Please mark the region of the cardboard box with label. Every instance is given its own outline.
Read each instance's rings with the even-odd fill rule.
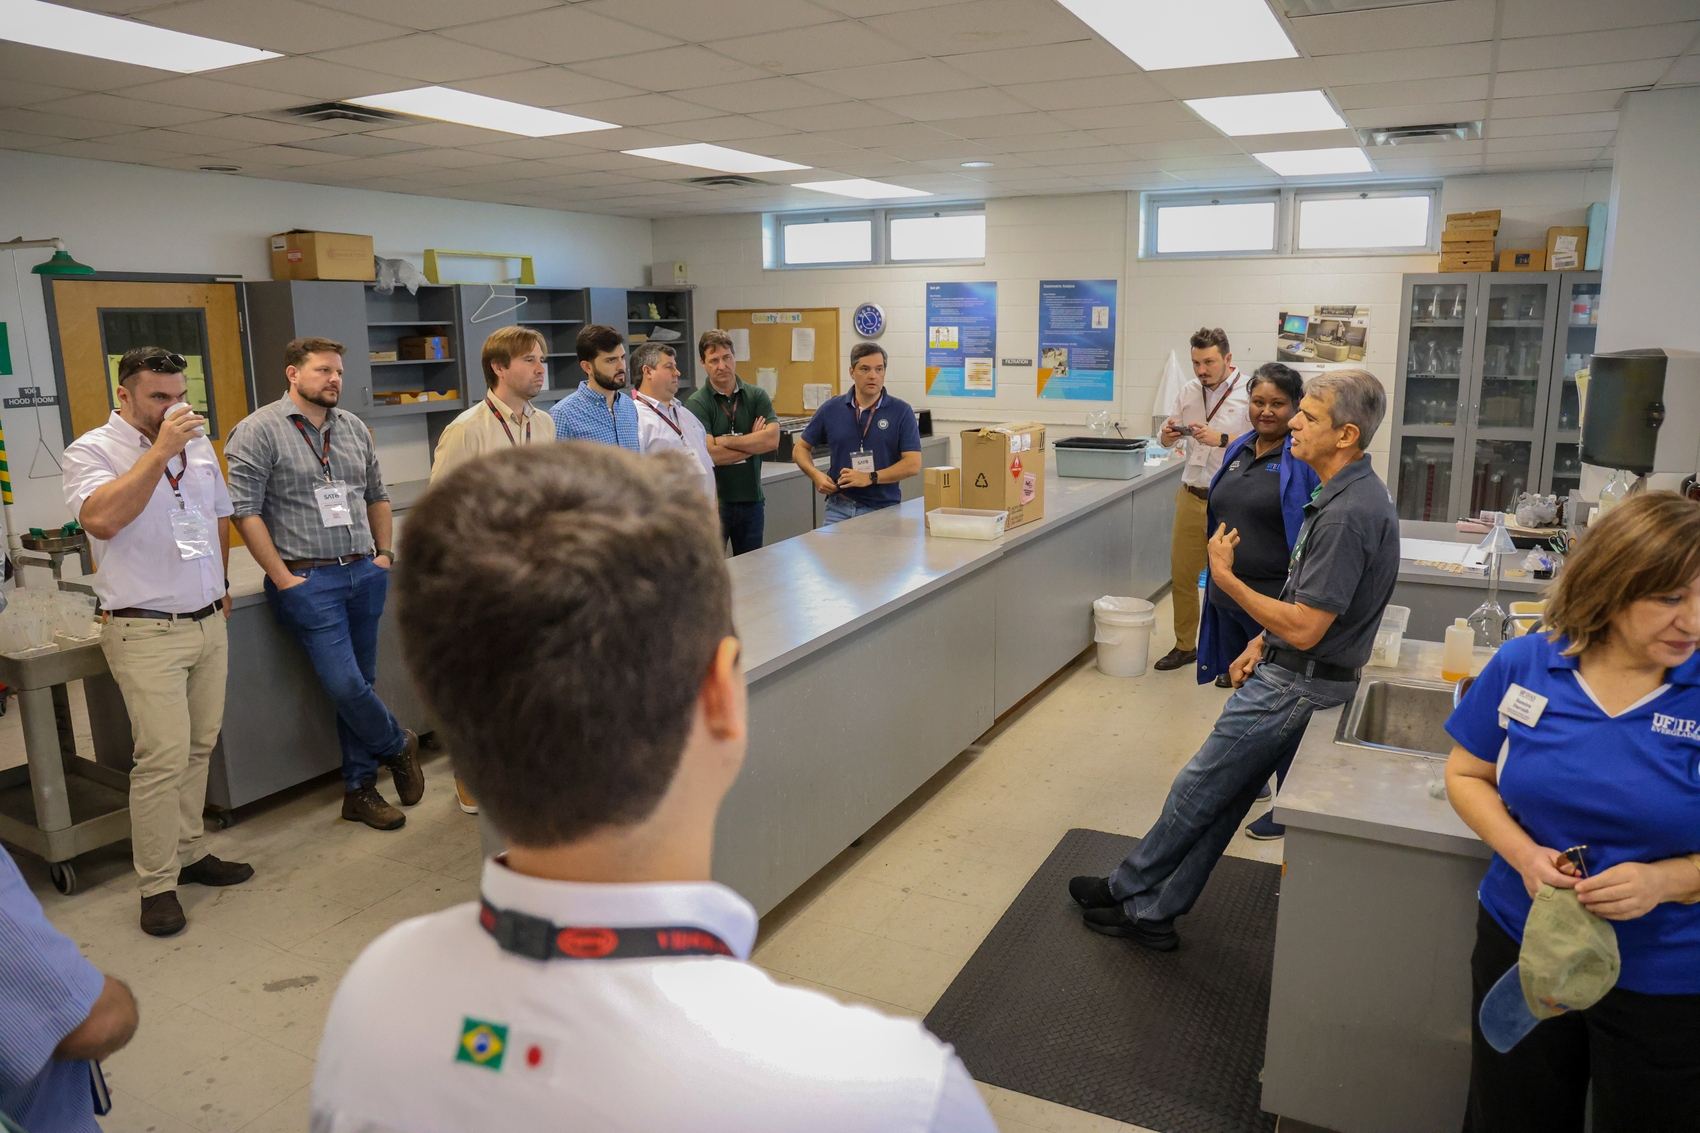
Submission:
[[[932,511],[940,507],[961,508],[961,470],[952,466],[939,466],[924,469],[923,473],[924,489],[924,511]]]
[[[1535,249],[1506,249],[1499,254],[1498,269],[1501,272],[1541,272],[1547,270],[1545,248]]]
[[[271,272],[273,280],[334,280],[371,281],[375,279],[374,250],[373,238],[367,235],[301,230],[294,230],[269,237]]]
[[[1585,262],[1588,243],[1589,229],[1585,226],[1557,226],[1548,228],[1546,238],[1546,257],[1548,270],[1561,271],[1581,270]]]
[[[404,336],[398,339],[397,348],[399,358],[403,360],[445,360],[449,358],[449,339],[445,336]]]
[[[1021,422],[964,430],[961,435],[961,506],[968,509],[1001,510],[1007,512],[1005,530],[1043,518],[1046,449],[1044,425],[1036,422]]]

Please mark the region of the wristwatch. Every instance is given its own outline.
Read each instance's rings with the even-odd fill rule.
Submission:
[[[1226,448],[1230,442],[1230,437],[1226,432],[1220,434],[1220,447]]]
[[[870,485],[879,485],[879,473],[877,469],[870,471]]]
[[[391,549],[379,547],[375,549],[373,557],[384,556],[391,559],[392,566],[396,563],[396,553]]]

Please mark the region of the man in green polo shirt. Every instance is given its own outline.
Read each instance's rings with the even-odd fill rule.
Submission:
[[[709,329],[699,337],[699,357],[708,376],[708,384],[694,391],[685,401],[686,407],[701,421],[708,435],[709,453],[713,461],[723,536],[729,540],[734,556],[761,547],[763,540],[765,506],[761,483],[762,456],[778,448],[780,430],[769,394],[758,387],[748,384],[736,376],[733,339],[723,330]]]

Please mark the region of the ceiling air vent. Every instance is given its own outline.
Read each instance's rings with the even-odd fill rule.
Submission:
[[[270,112],[265,116],[289,121],[311,123],[334,123],[343,122],[372,125],[408,124],[424,121],[413,116],[340,102],[324,102]]]
[[[734,174],[717,174],[686,179],[680,183],[711,188],[727,188],[757,186],[763,186],[771,184],[751,177]]]
[[[1458,123],[1420,124],[1361,129],[1357,131],[1363,145],[1376,147],[1477,140],[1482,137],[1481,121]]]

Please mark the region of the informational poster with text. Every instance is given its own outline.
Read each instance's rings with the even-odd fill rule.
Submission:
[[[928,395],[962,397],[993,397],[996,391],[996,345],[997,283],[991,282],[927,283],[926,288],[927,345],[925,363],[925,385]]]
[[[1039,282],[1039,360],[1037,372],[1037,395],[1048,399],[1113,401],[1115,396],[1114,367],[1115,363],[1117,280],[1056,280]]]

